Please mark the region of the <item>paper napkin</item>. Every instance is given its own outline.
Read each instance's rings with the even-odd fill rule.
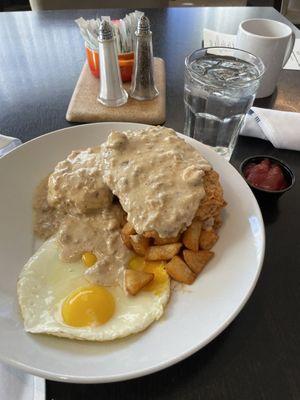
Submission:
[[[267,140],[271,142],[274,147],[282,149],[295,150],[300,151],[300,113],[280,111],[253,107],[252,108],[246,117],[246,120],[240,134],[245,136],[249,136]]]
[[[25,373],[14,368],[0,363],[0,400],[45,400],[45,380]]]
[[[3,135],[0,134],[0,157],[4,155],[10,151],[14,148],[21,144],[21,143],[20,139]]]
[[[0,363],[0,400],[45,400],[45,380],[25,373],[15,368]],[[21,144],[20,140],[16,138],[3,135],[0,134],[0,157],[6,154],[14,148]]]

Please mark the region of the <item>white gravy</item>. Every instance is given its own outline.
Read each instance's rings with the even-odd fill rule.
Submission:
[[[70,262],[79,260],[84,252],[91,252],[96,255],[97,261],[94,265],[86,270],[86,276],[91,282],[109,286],[119,283],[122,279],[122,274],[132,254],[121,241],[120,230],[125,222],[125,214],[118,202],[113,203],[113,196],[111,191],[103,181],[101,169],[101,159],[100,146],[81,151],[74,151],[63,161],[58,163],[54,171],[49,177],[44,179],[37,188],[33,202],[35,214],[34,232],[45,239],[56,233],[57,239],[59,256],[63,261]]]
[[[124,210],[128,213],[127,218],[139,234],[153,229],[162,237],[173,237],[190,225],[194,216],[205,193],[202,180],[204,173],[212,168],[208,162],[192,147],[176,136],[173,130],[160,127],[153,127],[139,132],[112,132],[107,141],[101,146],[80,151],[74,151],[63,161],[57,164],[53,173],[38,186],[34,200],[35,220],[35,232],[44,239],[56,233],[60,258],[67,262],[78,261],[84,252],[92,252],[97,256],[97,263],[86,270],[86,277],[95,284],[110,285],[119,283],[123,272],[132,254],[121,241],[120,231],[125,222]],[[113,201],[113,193],[119,198],[120,203]]]
[[[103,181],[101,167],[102,163],[100,147],[95,147],[80,151],[74,151],[64,160],[58,163],[53,173],[50,175],[48,183],[48,202],[50,206],[57,208],[63,209],[67,212],[73,214],[80,214],[106,207],[110,205],[112,201],[112,193]]]
[[[113,204],[108,208],[99,211],[93,215],[80,215],[75,216],[69,215],[63,221],[59,229],[57,237],[59,248],[59,255],[62,260],[67,262],[78,261],[84,252],[90,252],[96,255],[97,261],[92,267],[88,268],[85,275],[93,283],[111,286],[119,282],[120,276],[125,268],[132,254],[123,243],[120,234],[120,230],[124,220],[124,213],[119,204]]]
[[[210,164],[194,148],[178,137],[172,129],[160,127],[152,127],[146,130],[135,132],[112,132],[109,136],[107,142],[102,145],[103,161],[102,168],[104,181],[118,198],[123,208],[128,214],[127,218],[139,234],[148,231],[155,230],[162,237],[174,237],[191,224],[201,200],[205,195],[202,178],[206,171],[211,169]]]

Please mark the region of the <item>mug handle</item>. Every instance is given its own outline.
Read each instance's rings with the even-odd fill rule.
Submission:
[[[295,42],[295,35],[293,31],[292,30],[292,34],[289,41],[289,45],[285,55],[285,57],[283,61],[283,66],[281,67],[284,67],[289,59],[293,50]]]

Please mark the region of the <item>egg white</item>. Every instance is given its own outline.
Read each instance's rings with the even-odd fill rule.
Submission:
[[[135,296],[127,296],[120,287],[108,287],[115,300],[115,312],[111,319],[103,325],[86,327],[73,327],[64,323],[61,314],[61,306],[64,300],[71,292],[79,287],[85,287],[90,285],[84,276],[86,269],[81,262],[67,263],[59,261],[55,236],[46,241],[25,265],[19,277],[17,289],[19,302],[26,332],[50,334],[73,339],[97,341],[106,341],[124,337],[142,331],[161,317],[170,295],[170,281],[168,280],[158,295],[148,291],[141,291]]]

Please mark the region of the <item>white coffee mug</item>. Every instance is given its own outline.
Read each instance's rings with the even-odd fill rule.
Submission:
[[[261,98],[269,96],[274,92],[279,76],[281,70],[288,60],[293,50],[295,40],[295,36],[291,28],[285,24],[277,21],[266,19],[249,19],[241,22],[238,29],[236,47],[249,52],[261,58],[265,66],[266,70],[257,93],[256,98]]]

